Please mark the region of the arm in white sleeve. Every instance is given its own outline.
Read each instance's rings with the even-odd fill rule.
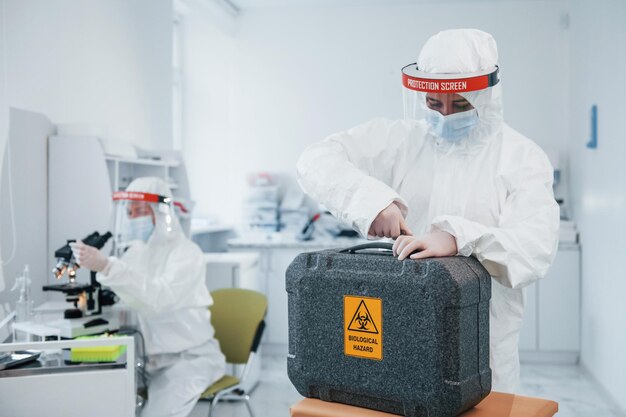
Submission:
[[[189,297],[191,291],[197,290],[197,279],[204,279],[205,269],[205,264],[202,257],[190,252],[186,246],[177,246],[169,255],[163,270],[157,272],[154,276],[150,276],[134,268],[122,259],[111,257],[109,267],[103,272],[98,274],[98,280],[101,284],[111,287],[125,303],[146,315],[150,315],[189,306],[185,304]]]
[[[518,171],[515,182],[505,201],[497,227],[490,227],[456,216],[443,215],[433,219],[432,228],[450,233],[456,238],[459,255],[467,256],[474,255],[493,277],[503,286],[511,288],[521,288],[543,277],[552,263],[558,246],[558,233],[560,218],[558,205],[554,199],[552,187],[553,170],[544,154],[535,153]]]
[[[406,218],[408,208],[406,203],[390,185],[392,180],[393,168],[399,145],[401,134],[394,135],[394,130],[401,128],[393,122],[382,119],[376,119],[347,131],[332,135],[323,141],[309,146],[302,154],[297,164],[298,181],[301,187],[307,194],[330,210],[333,215],[349,224],[363,236],[367,237],[371,224],[377,215],[392,202],[396,202]]]

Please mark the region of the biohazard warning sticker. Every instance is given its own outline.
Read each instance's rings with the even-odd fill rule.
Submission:
[[[383,332],[382,313],[382,299],[376,298],[353,296],[344,296],[344,353],[345,355],[377,360],[382,360],[382,336]]]

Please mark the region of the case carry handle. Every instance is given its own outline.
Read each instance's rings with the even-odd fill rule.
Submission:
[[[383,249],[388,250],[392,252],[393,244],[388,242],[371,242],[357,245],[347,248],[341,250],[340,253],[356,253],[357,251],[369,249]]]

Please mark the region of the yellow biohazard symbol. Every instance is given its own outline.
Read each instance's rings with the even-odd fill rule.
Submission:
[[[367,333],[378,334],[378,329],[372,317],[364,300],[361,300],[348,327],[348,330]]]
[[[346,295],[344,297],[344,355],[377,360],[382,360],[383,356],[383,343],[382,334],[383,330],[382,309],[382,299],[378,298]]]

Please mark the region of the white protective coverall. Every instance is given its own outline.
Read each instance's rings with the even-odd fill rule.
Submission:
[[[205,283],[205,264],[201,250],[195,244],[185,237],[175,215],[158,210],[155,205],[155,228],[147,243],[136,241],[120,258],[110,257],[108,267],[97,276],[99,282],[111,288],[124,302],[137,311],[141,330],[144,336],[148,358],[147,370],[150,374],[147,405],[142,411],[142,417],[165,416],[183,417],[189,414],[203,391],[225,374],[225,359],[215,338],[208,308],[213,302]],[[139,178],[132,182],[126,190],[172,197],[171,192],[165,182],[157,178]],[[169,215],[169,224],[165,221]]]
[[[297,164],[299,183],[305,192],[328,208],[337,217],[351,225],[365,237],[378,213],[394,201],[399,205],[409,227],[416,236],[439,230],[455,236],[459,256],[475,256],[492,276],[492,296],[490,306],[490,365],[492,369],[492,389],[503,392],[515,392],[519,382],[519,363],[518,344],[524,309],[523,287],[544,276],[553,260],[558,244],[559,208],[553,196],[553,169],[545,153],[533,142],[504,123],[502,117],[501,82],[490,88],[461,94],[478,110],[479,123],[466,138],[454,143],[434,135],[425,120],[396,120],[376,119],[346,131],[335,134],[305,149]],[[497,62],[496,44],[490,34],[476,30],[449,30],[433,36],[423,48],[417,63],[421,71],[437,73],[474,73],[495,66]]]

